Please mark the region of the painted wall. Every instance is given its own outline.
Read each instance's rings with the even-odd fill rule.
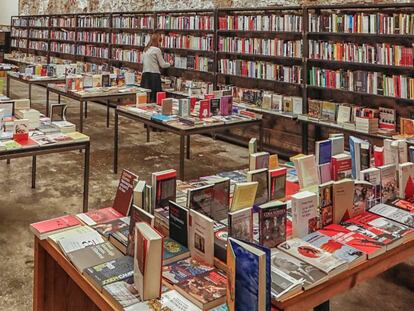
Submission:
[[[0,24],[3,25],[10,25],[10,20],[11,16],[16,15],[18,15],[19,4],[19,0],[0,0]]]

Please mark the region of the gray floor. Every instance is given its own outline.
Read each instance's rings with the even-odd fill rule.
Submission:
[[[31,159],[27,158],[15,160],[8,166],[3,160],[0,164],[0,296],[0,311],[30,310],[32,306],[33,260],[33,237],[29,230],[30,223],[68,213],[72,214],[80,211],[82,204],[82,155],[76,151],[63,154],[38,157],[38,176],[37,189],[31,190],[30,185]],[[359,310],[414,310],[414,258],[407,262],[402,264],[375,278],[356,287],[352,290],[331,300],[332,310],[354,311]],[[120,152],[120,168],[127,168],[135,172],[148,181],[153,171],[178,167],[178,153],[179,141],[178,137],[167,133],[152,133],[152,143],[145,143],[146,138],[143,126],[134,124],[130,121],[122,119],[120,130],[121,143]],[[105,108],[91,103],[84,131],[92,140],[89,208],[93,209],[110,205],[115,193],[118,177],[112,173],[113,127],[113,113],[110,128],[106,128]],[[192,160],[186,161],[187,179],[219,172],[225,170],[239,169],[247,166],[247,149],[242,148],[196,135],[192,140]],[[44,112],[45,90],[37,87],[33,89],[34,107]],[[12,98],[23,98],[27,97],[27,86],[16,82],[12,82]],[[71,102],[69,112],[69,120],[78,123],[78,104]]]

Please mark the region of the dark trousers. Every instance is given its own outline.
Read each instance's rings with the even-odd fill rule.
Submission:
[[[155,73],[145,72],[142,75],[141,83],[141,87],[152,90],[151,91],[149,102],[155,103],[156,101],[156,96],[157,92],[161,92],[162,91],[161,82],[161,77],[159,73]]]

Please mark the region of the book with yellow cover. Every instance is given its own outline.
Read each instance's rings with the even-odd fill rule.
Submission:
[[[258,187],[258,183],[257,181],[255,182],[236,183],[234,189],[233,198],[230,210],[232,212],[245,208],[253,206],[255,201],[257,189]]]

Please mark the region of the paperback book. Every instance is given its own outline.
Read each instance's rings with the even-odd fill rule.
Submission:
[[[287,210],[287,204],[279,201],[274,202],[269,202],[260,206],[259,207],[259,243],[264,246],[268,248],[273,248],[282,242],[286,241],[286,232]]]

